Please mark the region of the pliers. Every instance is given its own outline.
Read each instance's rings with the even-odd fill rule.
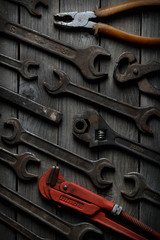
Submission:
[[[138,240],[145,240],[149,238],[154,239],[160,239],[160,234],[133,217],[123,211],[121,206],[110,201],[72,182],[67,182],[61,174],[58,166],[53,166],[44,174],[42,176],[39,181],[39,189],[42,195],[47,199],[57,202],[60,207],[63,205],[71,208],[77,211],[82,214],[89,219],[96,222],[117,232],[131,239]],[[134,227],[138,228],[144,236],[140,235],[134,231],[130,229],[125,227],[117,222],[117,220],[124,221]]]
[[[125,12],[125,11],[137,8],[149,6],[160,6],[160,1],[158,0],[133,0],[128,2],[122,3],[108,7],[102,8],[95,7],[97,8],[93,11],[77,12],[78,11],[72,12],[59,13],[55,15],[54,16],[55,20],[54,23],[55,25],[64,27],[65,28],[83,28],[92,29],[95,31],[95,35],[99,33],[102,33],[109,36],[132,43],[136,44],[145,45],[160,45],[160,38],[145,37],[132,34],[126,32],[118,29],[106,24],[100,22],[96,23],[92,21],[93,19],[112,16],[118,13]]]

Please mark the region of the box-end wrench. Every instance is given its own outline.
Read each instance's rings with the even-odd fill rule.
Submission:
[[[37,179],[38,176],[34,174],[30,173],[27,171],[27,167],[28,163],[33,162],[41,163],[39,159],[35,157],[36,156],[32,154],[28,152],[27,152],[23,154],[15,154],[8,151],[0,147],[0,162],[4,163],[10,166],[14,171],[18,177],[19,178],[22,180],[27,181],[29,181]]]
[[[20,210],[28,214],[32,217],[35,218],[42,223],[58,232],[64,236],[69,240],[82,240],[85,234],[89,232],[93,232],[98,234],[102,234],[101,230],[93,225],[92,224],[83,222],[83,223],[74,224],[68,223],[64,221],[60,218],[52,213],[52,214],[39,206],[26,199],[16,192],[0,184],[0,198],[4,200],[6,204],[6,202],[14,206]]]
[[[73,117],[73,135],[77,138],[88,144],[90,148],[95,148],[108,146],[117,147],[123,150],[125,150],[142,158],[156,164],[160,165],[160,152],[157,151],[153,149],[151,149],[144,145],[131,140],[126,138],[122,136],[117,133],[112,129],[110,127],[98,112],[94,110],[89,110],[81,114],[78,114]]]
[[[33,240],[52,240],[48,238],[42,238],[37,235],[28,229],[26,228],[22,225],[6,215],[4,213],[0,212],[0,221],[9,227],[18,232],[22,235],[28,239]]]
[[[22,0],[6,0],[12,2],[16,4],[21,5],[27,9],[30,14],[37,17],[41,17],[41,14],[36,10],[35,9],[37,4],[41,3],[42,4],[47,7],[48,5],[48,0],[24,0],[26,1]]]
[[[77,66],[83,75],[88,79],[99,79],[103,78],[107,76],[107,74],[103,72],[98,72],[95,67],[94,64],[95,59],[99,56],[105,56],[109,57],[110,53],[106,50],[103,48],[99,46],[91,46],[87,48],[83,49],[77,49],[73,47],[58,40],[55,40],[49,37],[38,32],[25,27],[15,23],[9,21],[3,17],[2,13],[0,13],[0,32],[8,35],[12,37],[37,47],[42,50],[46,51],[50,53],[61,57],[65,59],[70,61]]]
[[[55,70],[55,72],[59,77],[58,83],[54,86],[49,85],[48,83],[44,82],[44,85],[46,89],[50,94],[55,95],[63,93],[67,93],[75,96],[75,95],[81,98],[89,101],[97,105],[113,111],[117,113],[127,117],[130,118],[135,121],[137,127],[141,132],[152,134],[152,133],[151,129],[147,126],[147,121],[151,116],[155,115],[159,117],[160,117],[160,109],[157,108],[153,106],[141,107],[136,107],[109,97],[101,94],[88,88],[78,85],[73,84],[70,80],[68,76],[62,71],[58,70]]]
[[[111,186],[112,182],[106,181],[102,176],[102,171],[108,169],[114,169],[114,166],[110,163],[108,159],[104,158],[103,158],[96,160],[91,160],[84,158],[81,157],[55,144],[45,140],[23,129],[18,120],[19,119],[10,119],[5,122],[5,126],[9,126],[13,127],[13,131],[12,136],[2,136],[3,141],[11,145],[14,144],[23,143],[33,147],[55,158],[83,172],[87,175],[89,176],[93,183],[93,184],[99,188],[105,188]]]
[[[136,172],[131,172],[126,175],[123,177],[127,180],[133,180],[135,184],[135,188],[132,190],[128,192],[126,191],[121,191],[123,197],[124,197],[129,200],[133,201],[136,200],[145,199],[159,206],[160,206],[160,192],[158,192],[154,190],[152,190],[150,186],[146,183],[146,181],[142,175],[140,173]]]
[[[59,124],[62,118],[62,114],[59,111],[49,108],[38,103],[19,94],[12,91],[4,87],[0,86],[0,98],[1,98],[14,104],[35,114],[48,120],[57,124]]]
[[[0,64],[8,67],[20,73],[20,75],[24,78],[28,80],[32,80],[37,78],[38,76],[36,74],[32,74],[28,71],[29,69],[29,67],[33,66],[37,66],[38,68],[39,64],[35,61],[30,59],[23,60],[25,61],[20,61],[7,56],[2,54],[0,54]]]

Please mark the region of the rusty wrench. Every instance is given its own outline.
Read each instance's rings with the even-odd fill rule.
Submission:
[[[94,161],[83,158],[55,144],[45,140],[23,129],[18,120],[19,119],[10,119],[5,122],[5,125],[13,127],[13,133],[11,137],[2,136],[3,141],[7,143],[13,145],[11,144],[23,143],[33,147],[67,164],[83,172],[87,175],[89,176],[93,183],[94,184],[99,188],[104,188],[109,187],[112,183],[102,178],[102,171],[107,168],[114,169],[114,167],[106,158],[102,158]]]
[[[0,64],[6,66],[19,72],[23,78],[27,79],[28,80],[36,79],[38,76],[34,74],[29,73],[28,69],[29,69],[30,66],[39,66],[39,65],[36,61],[28,59],[23,61],[20,61],[7,56],[2,54],[0,54]]]
[[[36,5],[40,3],[44,5],[44,6],[48,6],[48,0],[24,0],[26,1],[22,0],[6,0],[12,2],[13,2],[13,3],[21,5],[25,7],[31,15],[38,17],[41,17],[41,14],[36,10],[35,9]]]
[[[46,107],[34,101],[23,96],[8,89],[1,86],[0,87],[0,98],[5,99],[5,100],[10,102],[31,112],[40,116],[57,124],[59,124],[61,120],[62,116],[62,115],[59,111],[49,108]]]
[[[76,85],[71,82],[69,78],[64,72],[57,70],[54,71],[56,72],[59,77],[58,83],[53,87],[49,85],[49,84],[45,82],[44,85],[47,91],[52,94],[54,95],[62,93],[66,93],[78,96],[79,97],[89,101],[105,108],[130,118],[134,120],[138,129],[145,133],[152,133],[151,129],[147,126],[147,121],[150,116],[155,115],[159,117],[160,117],[160,109],[157,108],[153,106],[143,107],[135,107],[126,103],[117,100],[101,94],[88,88],[86,88],[82,86]]]
[[[132,191],[126,192],[128,191],[121,191],[122,194],[126,199],[135,201],[133,200],[145,199],[155,204],[160,206],[160,193],[156,191],[151,189],[146,182],[144,178],[140,173],[136,172],[131,172],[124,176],[125,179],[129,179],[134,181],[135,183],[135,187]]]
[[[26,213],[40,221],[47,226],[51,228],[65,236],[68,240],[82,240],[85,234],[92,231],[98,234],[102,234],[101,230],[89,223],[84,223],[86,222],[76,224],[72,224],[64,221],[56,215],[52,214],[39,206],[33,203],[14,191],[0,184],[0,198],[4,200],[10,204],[14,206],[20,210]]]
[[[1,15],[0,16],[0,32],[25,42],[37,47],[42,50],[49,52],[51,54],[57,55],[72,62],[72,63],[76,65],[84,76],[85,77],[89,79],[99,79],[103,78],[107,76],[107,74],[102,72],[98,72],[95,68],[94,64],[95,58],[96,58],[100,55],[105,56],[111,56],[109,52],[103,48],[99,46],[91,46],[87,48],[83,49],[77,49],[69,45],[57,40],[57,41],[49,37],[38,32],[17,24],[10,22]]]
[[[30,173],[27,170],[27,166],[29,162],[35,162],[39,163],[40,161],[39,159],[35,157],[36,156],[32,154],[27,152],[28,153],[20,154],[15,154],[8,151],[0,147],[0,161],[8,165],[13,169],[16,174],[20,179],[25,181],[29,181],[33,180],[37,178],[37,175]]]
[[[89,110],[81,114],[75,115],[73,118],[73,132],[74,136],[83,141],[87,143],[88,143],[90,148],[95,147],[109,146],[118,147],[138,156],[142,157],[144,159],[160,165],[160,152],[158,152],[143,145],[131,140],[124,137],[113,131],[98,112],[94,110]]]

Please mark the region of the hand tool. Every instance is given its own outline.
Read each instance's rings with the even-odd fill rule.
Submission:
[[[40,104],[17,93],[14,92],[4,87],[0,86],[0,98],[10,102],[31,112],[38,115],[39,116],[51,121],[57,124],[59,124],[62,118],[62,114],[58,111],[47,107]]]
[[[112,202],[72,182],[67,182],[61,174],[58,166],[53,166],[44,174],[42,176],[39,181],[39,189],[42,195],[46,198],[53,201],[57,202],[60,206],[63,205],[71,208],[81,213],[88,218],[105,226],[117,232],[126,236],[131,239],[140,240],[148,239],[148,235],[149,236],[156,239],[160,239],[160,234],[141,222],[131,216],[123,211],[121,206]],[[116,220],[121,219],[125,220],[125,223],[128,223],[137,227],[138,229],[147,234],[147,238],[144,237],[118,223],[114,221],[114,217]],[[112,216],[112,220],[107,217]]]
[[[39,221],[46,225],[46,226],[51,228],[58,232],[64,236],[69,240],[82,240],[85,234],[89,232],[93,232],[98,234],[102,234],[101,230],[93,225],[89,223],[84,222],[76,224],[72,224],[65,221],[60,218],[52,213],[52,214],[39,206],[28,200],[16,192],[0,184],[0,198],[4,200],[6,205],[6,202],[14,206],[18,209],[28,214],[32,217],[37,219]]]
[[[0,64],[6,66],[19,72],[23,78],[27,79],[28,80],[36,79],[38,76],[34,74],[32,74],[28,71],[30,66],[39,66],[39,65],[36,61],[28,59],[24,60],[25,61],[20,61],[7,56],[2,54],[0,54]]]
[[[4,214],[5,213],[0,212],[0,221],[7,225],[9,227],[15,230],[28,239],[33,240],[52,240],[48,238],[42,238],[35,234],[31,231],[20,224],[11,218]]]
[[[133,53],[128,52],[124,52],[119,58],[114,70],[113,76],[116,81],[120,83],[135,82],[137,82],[139,90],[144,93],[149,94],[153,96],[160,96],[160,89],[157,88],[151,84],[150,83],[146,77],[146,75],[150,74],[157,71],[160,71],[160,63],[154,61],[147,64],[139,64],[136,58]],[[123,64],[128,65],[123,73],[121,71],[121,66],[125,65]]]
[[[151,189],[146,182],[144,178],[140,173],[136,172],[131,172],[124,176],[125,179],[129,179],[134,181],[135,183],[135,188],[132,190],[128,192],[126,191],[121,191],[122,194],[126,199],[135,201],[133,200],[145,199],[159,206],[160,206],[160,193],[156,191]]]
[[[6,19],[0,13],[0,32],[22,41],[30,44],[37,47],[42,50],[46,51],[50,53],[61,57],[71,62],[77,66],[85,78],[90,79],[99,79],[103,78],[107,76],[107,73],[102,72],[98,72],[95,68],[94,63],[95,59],[99,56],[105,56],[109,57],[110,53],[106,50],[103,48],[99,46],[91,46],[87,48],[81,49],[75,48],[69,45],[58,40],[55,40],[34,30],[32,30],[23,26],[22,25],[11,22]]]
[[[45,140],[23,129],[18,120],[19,119],[10,119],[5,122],[5,125],[9,127],[9,126],[13,127],[13,132],[12,136],[8,137],[6,136],[2,136],[2,140],[6,143],[11,144],[23,143],[33,147],[63,162],[81,171],[90,177],[90,178],[94,185],[98,187],[99,188],[105,188],[111,186],[112,182],[104,180],[102,176],[102,171],[108,169],[114,169],[114,166],[110,163],[108,159],[104,158],[103,158],[96,160],[91,160],[84,158],[81,157],[55,144]]]
[[[125,116],[134,120],[138,129],[145,133],[147,133],[152,134],[152,133],[151,129],[147,126],[147,121],[151,116],[155,115],[159,117],[160,117],[160,109],[157,108],[153,106],[141,107],[135,107],[126,103],[117,100],[101,94],[88,88],[78,85],[73,84],[65,73],[59,70],[55,70],[55,72],[59,77],[58,83],[53,87],[47,83],[45,82],[44,81],[44,85],[47,91],[48,92],[53,95],[64,93],[67,93],[79,97],[97,105],[113,111],[117,113]]]
[[[59,13],[54,16],[55,18],[54,24],[66,28],[81,28],[93,29],[95,32],[95,36],[99,33],[103,33],[105,35],[119,39],[123,41],[125,41],[136,44],[147,45],[160,45],[160,38],[145,37],[132,34],[126,32],[113,27],[107,24],[93,22],[94,19],[99,18],[112,16],[118,13],[120,13],[129,10],[141,7],[160,6],[160,1],[158,0],[134,0],[122,3],[112,6],[98,9],[100,8],[97,7],[94,11],[76,12],[78,11],[72,12]]]
[[[129,139],[126,138],[113,131],[98,112],[94,110],[89,110],[81,114],[75,115],[73,118],[73,135],[77,138],[85,142],[86,143],[88,143],[90,148],[97,147],[102,147],[107,146],[118,147],[138,156],[142,157],[145,160],[147,160],[153,163],[160,165],[160,153],[153,149],[146,147],[146,146]]]
[[[29,162],[35,162],[39,163],[40,161],[39,159],[35,157],[36,156],[32,154],[28,152],[27,152],[23,154],[15,154],[8,151],[0,147],[0,162],[4,163],[10,166],[14,171],[18,177],[22,180],[26,181],[30,181],[36,179],[38,176],[34,174],[28,172],[27,170],[27,166]]]
[[[41,3],[42,4],[45,6],[48,6],[48,0],[24,0],[26,1],[22,0],[6,0],[12,2],[13,2],[13,3],[21,5],[27,9],[30,14],[37,17],[41,17],[41,14],[36,10],[35,9],[37,4]]]

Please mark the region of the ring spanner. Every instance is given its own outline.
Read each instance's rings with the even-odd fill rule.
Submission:
[[[2,140],[7,143],[12,145],[13,144],[23,143],[33,147],[39,150],[40,151],[45,153],[56,159],[57,159],[81,171],[90,177],[90,178],[94,185],[98,187],[99,188],[105,188],[111,186],[112,182],[104,180],[102,176],[102,171],[108,169],[114,169],[114,166],[110,163],[108,159],[104,158],[99,159],[94,161],[95,160],[91,160],[84,158],[83,158],[55,144],[45,140],[23,129],[20,123],[17,119],[10,119],[4,123],[6,124],[4,125],[13,127],[13,133],[11,137],[2,136]]]
[[[121,206],[110,201],[72,182],[67,182],[61,174],[58,166],[53,166],[44,174],[42,176],[39,181],[39,189],[42,195],[49,200],[52,200],[56,202],[60,205],[63,205],[72,208],[91,220],[99,223],[131,239],[138,240],[144,240],[148,239],[148,235],[154,239],[160,239],[160,233],[156,232],[152,229],[123,211]],[[117,220],[125,221],[125,223],[131,224],[131,227],[135,227],[140,230],[141,230],[142,234],[146,233],[147,238],[144,237],[118,223],[114,220],[110,220],[109,216]]]
[[[28,172],[27,170],[27,166],[29,162],[35,162],[39,163],[40,161],[39,159],[35,157],[36,156],[32,154],[27,152],[28,153],[20,154],[15,154],[8,151],[0,147],[0,162],[4,163],[10,166],[14,171],[18,177],[19,178],[22,180],[26,181],[30,181],[36,179],[38,176],[34,174]]]
[[[55,95],[63,93],[71,94],[71,95],[80,97],[81,98],[89,101],[99,106],[100,106],[127,117],[130,118],[135,121],[137,128],[141,131],[145,133],[152,133],[151,129],[147,126],[147,121],[151,116],[155,115],[159,117],[160,117],[160,109],[157,108],[153,106],[141,107],[136,107],[109,97],[101,94],[88,88],[78,85],[73,84],[70,80],[68,76],[62,71],[58,70],[55,70],[55,72],[59,77],[58,83],[54,86],[53,87],[49,85],[49,84],[45,82],[44,85],[46,89],[50,94]]]
[[[42,50],[49,52],[51,54],[57,55],[61,57],[70,61],[77,66],[83,75],[88,79],[100,79],[106,77],[107,75],[106,73],[100,72],[97,71],[94,65],[95,58],[96,58],[101,55],[109,57],[110,53],[106,50],[103,48],[99,46],[91,46],[87,48],[83,49],[77,49],[69,45],[57,40],[57,41],[49,37],[38,32],[17,24],[10,22],[6,19],[0,13],[0,32],[8,35],[12,37],[37,47]]]
[[[93,225],[89,223],[84,223],[86,222],[76,224],[72,224],[64,221],[56,215],[52,214],[39,206],[28,200],[16,192],[0,184],[0,198],[5,201],[5,205],[7,203],[14,206],[18,209],[34,218],[35,218],[42,223],[58,232],[64,236],[69,240],[82,240],[85,234],[89,232],[93,232],[98,234],[102,234],[101,230]]]
[[[94,110],[90,110],[81,114],[75,115],[73,118],[73,132],[74,136],[83,141],[87,143],[88,143],[90,148],[95,147],[102,147],[107,146],[118,147],[138,156],[142,157],[143,159],[157,164],[160,165],[160,152],[158,152],[143,145],[131,140],[124,137],[113,131],[98,112]]]

